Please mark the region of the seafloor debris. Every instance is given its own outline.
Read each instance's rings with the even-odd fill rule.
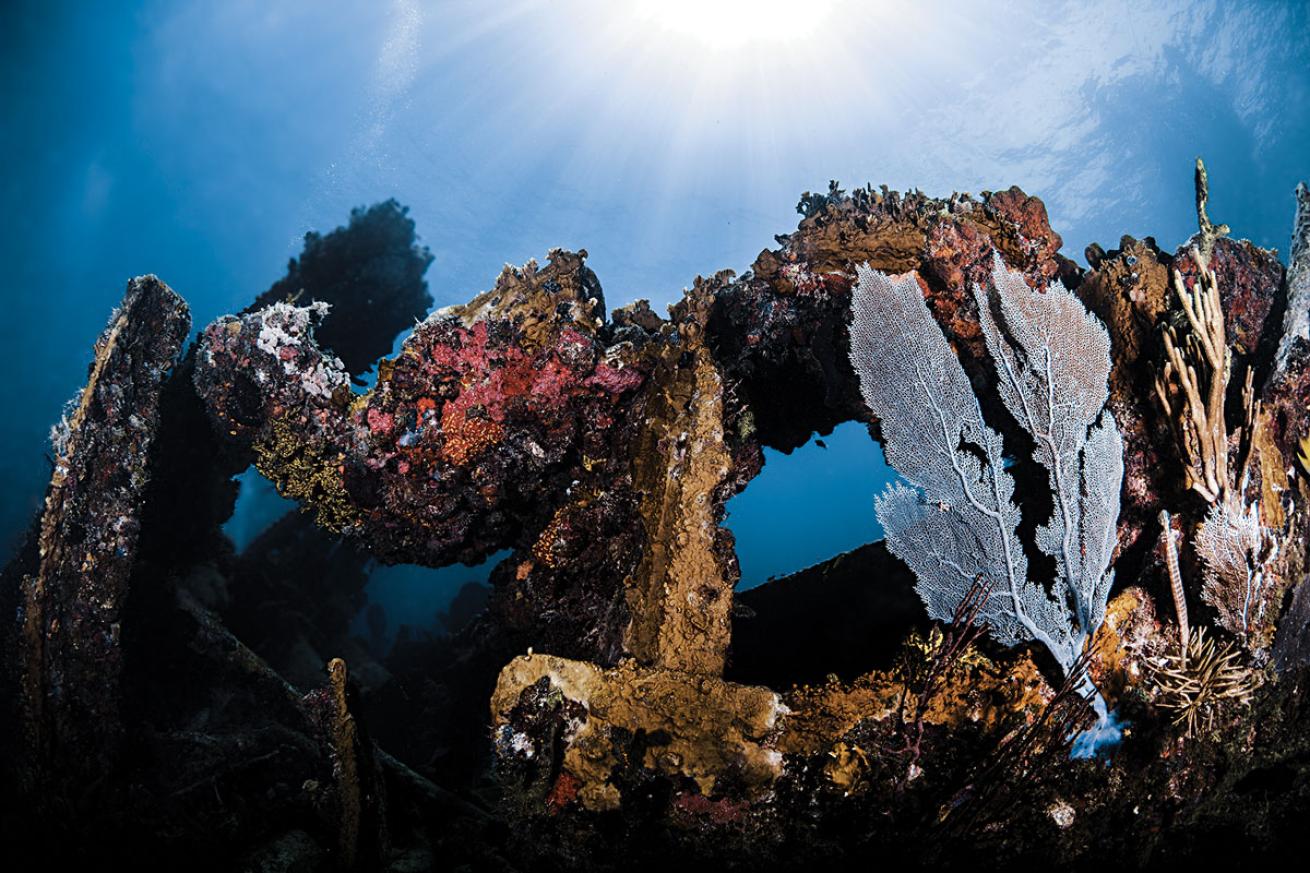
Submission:
[[[83,403],[59,432],[48,508],[3,577],[0,602],[21,616],[5,638],[5,736],[24,752],[3,764],[3,837],[46,862],[140,858],[201,869],[648,868],[689,860],[752,869],[989,856],[1054,862],[1276,854],[1298,844],[1309,791],[1310,582],[1305,581],[1307,483],[1296,452],[1310,434],[1310,342],[1304,335],[1307,197],[1302,193],[1291,267],[1210,222],[1198,172],[1198,236],[1172,255],[1148,239],[1088,249],[1088,271],[1063,258],[1041,201],[1018,190],[937,199],[870,188],[804,196],[801,225],[742,274],[698,279],[664,318],[642,301],[610,312],[584,252],[551,251],[545,263],[506,268],[488,292],[422,320],[393,357],[380,359],[429,302],[413,224],[394,202],[354,213],[347,228],[307,239],[305,253],[252,307],[209,325],[169,374],[186,331],[184,306],[153,280],[137,280],[101,344]],[[1061,572],[1047,557],[1054,489],[1020,409],[1026,395],[998,366],[1023,376],[1041,348],[1009,343],[1020,324],[1002,307],[979,313],[1000,260],[1028,293],[1096,314],[1111,343],[1083,430],[1107,407],[1123,436],[1124,485],[1094,544],[1073,519],[1061,555],[1115,581],[1058,662],[1041,646],[1006,648],[983,633],[988,603],[1015,590],[971,573],[955,602],[925,613],[907,567],[877,543],[738,596],[733,536],[722,526],[726,501],[762,471],[764,446],[788,451],[850,419],[881,435],[852,366],[850,324],[858,269],[909,274],[994,439],[1018,508],[1006,542],[1024,556],[1037,585]],[[370,561],[471,564],[503,549],[483,611],[448,635],[410,628],[385,652],[378,608],[371,642],[350,635]],[[232,476],[252,465],[302,506],[238,554],[219,528],[232,511]],[[1177,557],[1178,611],[1160,553],[1162,516]],[[1114,474],[1065,491],[1110,506]],[[1107,703],[1095,735],[1084,689],[1090,680]],[[953,454],[961,466],[977,460],[971,429]],[[1222,342],[1193,381],[1201,342]],[[376,362],[377,384],[365,391],[359,377]]]

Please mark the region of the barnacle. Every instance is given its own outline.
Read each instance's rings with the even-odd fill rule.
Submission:
[[[1220,645],[1213,637],[1207,637],[1203,627],[1195,630],[1186,646],[1181,646],[1167,656],[1163,665],[1157,668],[1155,677],[1160,693],[1159,706],[1174,713],[1173,724],[1186,726],[1186,736],[1193,736],[1200,725],[1210,729],[1218,703],[1225,700],[1234,700],[1245,705],[1249,700],[1255,688],[1255,674],[1240,663],[1238,650],[1232,641]]]

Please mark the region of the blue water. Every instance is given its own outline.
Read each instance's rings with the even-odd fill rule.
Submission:
[[[885,464],[881,448],[869,438],[866,426],[849,421],[837,427],[830,435],[814,439],[788,455],[766,448],[764,472],[728,503],[727,526],[735,533],[742,574],[739,588],[751,588],[768,580],[820,562],[852,548],[883,537],[873,510],[874,498],[896,474]]]
[[[1211,215],[1263,246],[1286,247],[1295,181],[1310,177],[1310,15],[1302,2],[914,3],[892,0],[795,5],[797,17],[829,12],[799,44],[739,44],[634,20],[626,4],[567,0],[523,2],[172,2],[62,3],[6,3],[0,13],[0,231],[1,360],[0,418],[0,541],[10,545],[38,506],[45,478],[45,432],[84,378],[91,344],[131,275],[155,271],[191,302],[197,326],[243,305],[280,275],[306,230],[336,227],[355,206],[394,196],[408,205],[436,259],[428,277],[438,306],[460,301],[489,285],[503,264],[542,256],[550,246],[586,247],[612,306],[645,296],[659,308],[675,299],[697,273],[746,268],[776,234],[793,228],[799,192],[869,181],[936,194],[1019,185],[1043,198],[1072,258],[1093,240],[1111,247],[1122,233],[1151,234],[1170,248],[1193,230],[1191,161],[1204,154],[1212,175]],[[848,425],[820,449],[810,445],[789,458],[771,454],[764,475],[729,506],[747,584],[801,567],[876,536],[871,501],[885,479],[879,450]],[[418,582],[387,587],[388,612],[418,614],[434,606]]]

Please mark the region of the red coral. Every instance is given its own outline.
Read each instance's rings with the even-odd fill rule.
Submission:
[[[1061,236],[1050,228],[1047,211],[1041,198],[1027,195],[1016,185],[1004,191],[992,193],[986,200],[987,205],[995,214],[1011,223],[1020,243],[1025,250],[1025,266],[1036,269],[1024,269],[1029,280],[1050,280],[1057,275],[1059,265],[1055,257],[1063,244]]]
[[[370,407],[367,411],[367,421],[370,431],[376,434],[385,434],[390,432],[394,425],[394,416],[389,413]]]
[[[482,418],[469,416],[462,405],[452,402],[445,405],[442,415],[442,434],[444,439],[442,455],[447,461],[458,466],[465,465],[502,439],[504,435],[503,428],[495,422]]]
[[[567,771],[562,771],[547,796],[546,804],[551,813],[557,813],[561,811],[576,799],[581,783],[579,779]]]
[[[1236,242],[1227,238],[1216,240],[1209,265],[1215,271],[1225,316],[1228,339],[1238,354],[1252,355],[1259,348],[1276,295],[1275,290],[1282,284],[1284,269],[1273,252],[1258,248],[1248,241]],[[1194,283],[1198,269],[1190,251],[1180,249],[1174,264],[1182,275],[1189,289]]]
[[[937,222],[930,229],[923,260],[924,274],[944,286],[944,290],[927,294],[930,305],[938,322],[948,326],[953,337],[976,346],[975,353],[981,353],[981,332],[970,287],[974,283],[989,282],[991,277],[993,247],[991,238],[974,224],[951,220]]]
[[[677,811],[691,817],[707,819],[717,825],[731,824],[740,821],[747,809],[747,804],[725,799],[712,800],[700,794],[683,792],[674,799],[673,806]]]
[[[599,388],[611,394],[617,396],[634,389],[642,384],[644,380],[644,374],[631,367],[617,368],[601,362],[596,368],[592,375],[585,380],[586,386]]]

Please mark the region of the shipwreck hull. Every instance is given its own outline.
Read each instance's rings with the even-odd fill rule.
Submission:
[[[292,272],[244,312],[210,324],[185,354],[186,306],[152,278],[136,280],[98,347],[86,394],[102,404],[66,422],[44,515],[4,577],[6,602],[22,608],[6,640],[14,755],[5,773],[6,838],[33,857],[130,858],[147,841],[159,857],[205,867],[403,869],[439,863],[482,869],[656,867],[678,858],[753,869],[874,860],[1051,859],[1196,857],[1285,850],[1310,802],[1305,520],[1310,428],[1310,340],[1303,335],[1307,221],[1299,222],[1290,273],[1273,253],[1208,230],[1173,255],[1126,236],[1116,251],[1089,250],[1087,271],[1063,257],[1041,201],[1018,190],[943,198],[834,187],[801,200],[802,223],[743,274],[698,279],[663,318],[642,301],[610,312],[584,252],[551,251],[546,263],[507,268],[488,292],[423,320],[366,392],[353,381],[431,301],[420,278],[431,259],[394,203],[354,215],[350,227],[311,240]],[[996,252],[1038,292],[1059,280],[1105,323],[1112,346],[1109,404],[1125,442],[1115,590],[1085,666],[1126,730],[1111,757],[1071,761],[1070,742],[1092,719],[1088,703],[1041,647],[998,647],[964,610],[949,624],[929,622],[907,567],[877,544],[743,594],[724,504],[762,471],[765,446],[788,452],[847,420],[879,434],[850,361],[849,326],[857,266],[917,276],[930,312],[963,366],[989,419],[1011,440],[1020,432],[999,403],[972,286],[989,281]],[[1212,269],[1233,354],[1220,428],[1250,473],[1239,485],[1261,528],[1280,541],[1258,625],[1226,626],[1222,602],[1189,585],[1192,616],[1234,643],[1248,693],[1207,703],[1196,728],[1176,722],[1162,675],[1178,647],[1159,512],[1191,538],[1210,510],[1185,484],[1186,451],[1153,391],[1164,325],[1176,310],[1170,277],[1192,289]],[[438,566],[476,562],[504,549],[485,611],[452,637],[410,637],[381,657],[349,634],[370,560]],[[231,477],[251,464],[303,507],[238,556],[218,529],[231,511]],[[340,275],[342,252],[391,265],[365,307]],[[1051,499],[1034,471],[1016,463],[1016,499],[1039,514]],[[1208,569],[1185,550],[1184,574],[1197,581]]]

